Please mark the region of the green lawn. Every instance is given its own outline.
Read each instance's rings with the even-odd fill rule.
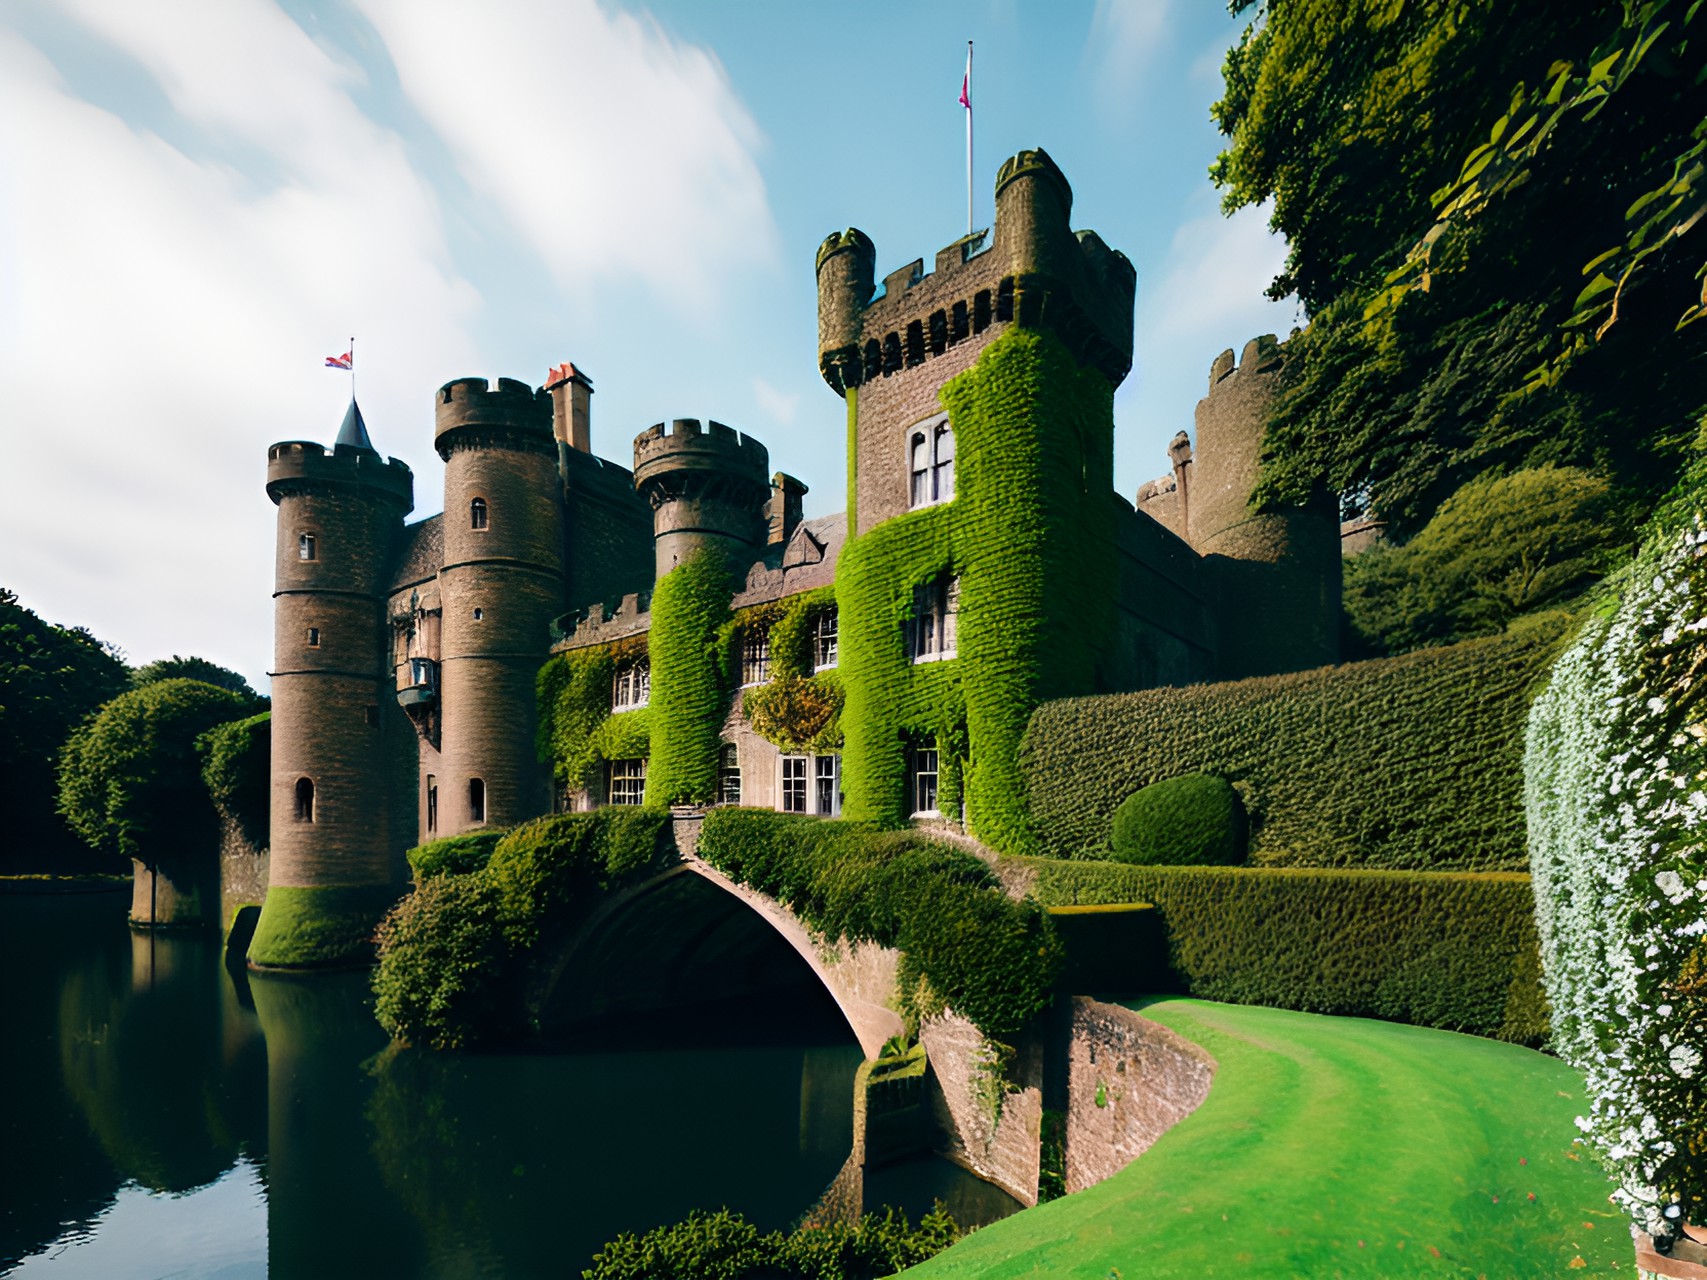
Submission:
[[[1563,1277],[1635,1274],[1628,1227],[1606,1199],[1609,1184],[1587,1150],[1572,1145],[1574,1116],[1583,1109],[1581,1081],[1567,1066],[1542,1054],[1495,1041],[1390,1023],[1172,998],[1132,1006],[1206,1048],[1220,1064],[1207,1101],[1128,1168],[1094,1188],[1024,1212],[977,1232],[907,1276],[1074,1276],[1129,1280],[1169,1277]]]

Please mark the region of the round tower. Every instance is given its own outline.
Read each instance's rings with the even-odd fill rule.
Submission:
[[[768,537],[767,505],[771,493],[768,452],[762,443],[714,420],[703,431],[697,419],[677,419],[668,426],[655,425],[635,438],[634,484],[653,508],[656,569],[658,579],[702,546],[718,546],[728,554],[731,564],[742,568],[762,554]]]
[[[873,294],[875,277],[875,246],[868,236],[854,227],[828,236],[817,251],[818,325],[821,374],[838,394],[862,381],[859,345],[862,337],[864,311]]]
[[[289,967],[331,963],[346,957],[317,950],[300,923],[382,914],[402,883],[401,842],[393,838],[393,828],[410,829],[409,815],[393,813],[391,757],[405,745],[395,732],[385,627],[385,570],[412,502],[412,474],[406,464],[375,452],[353,401],[333,450],[307,440],[278,443],[269,448],[266,492],[278,507],[275,570],[275,655],[272,676],[270,860],[269,890],[250,957],[256,965]]]
[[[1281,357],[1274,335],[1264,335],[1248,342],[1236,366],[1232,350],[1224,351],[1211,366],[1209,394],[1196,407],[1196,436],[1188,508],[1188,540],[1201,555],[1215,558],[1221,607],[1220,674],[1225,678],[1305,669],[1337,660],[1341,569],[1337,518],[1330,499],[1255,513],[1250,503],[1259,479],[1264,430]]]
[[[1073,194],[1067,179],[1046,151],[1040,148],[1020,151],[1003,163],[998,172],[995,194],[995,250],[1015,274],[1038,273],[1066,280],[1075,279],[1079,266],[1079,245],[1070,228]]]
[[[564,511],[550,396],[507,377],[491,389],[484,378],[451,381],[438,391],[435,403],[435,447],[446,463],[443,526],[444,560],[439,576],[442,609],[439,748],[423,750],[422,773],[433,775],[437,794],[436,835],[447,836],[482,825],[506,826],[550,812],[550,771],[537,760],[535,674],[548,653],[550,622],[565,610]]]

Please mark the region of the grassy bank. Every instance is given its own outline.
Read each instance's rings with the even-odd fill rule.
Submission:
[[[1606,1201],[1609,1183],[1586,1151],[1572,1145],[1574,1116],[1584,1109],[1581,1080],[1556,1059],[1511,1044],[1398,1024],[1168,998],[1135,1007],[1207,1049],[1220,1063],[1208,1100],[1136,1162],[1102,1184],[989,1226],[905,1275],[924,1277],[1203,1277],[1582,1276],[1634,1274],[1626,1222]]]

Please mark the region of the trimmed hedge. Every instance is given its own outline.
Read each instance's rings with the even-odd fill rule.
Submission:
[[[437,839],[409,849],[405,856],[418,882],[442,875],[462,875],[481,870],[487,865],[504,834],[504,830],[480,830],[465,834]]]
[[[881,832],[867,825],[752,809],[724,808],[708,813],[699,839],[698,854],[733,879],[786,904],[825,938],[872,942],[904,951],[905,972],[924,978],[931,994],[996,1038],[1020,1030],[1049,1003],[1052,985],[1063,961],[1062,950],[1045,912],[1035,903],[1008,899],[986,863],[973,855],[910,832]],[[917,989],[900,992],[904,1005],[918,1000]]]
[[[394,1038],[440,1049],[465,1047],[522,1035],[531,1027],[533,1011],[528,1005],[536,947],[596,896],[644,873],[655,861],[667,816],[648,810],[621,807],[538,819],[505,832],[483,867],[463,874],[427,874],[417,891],[397,906],[378,928],[379,962],[373,978],[376,1017]]]
[[[1236,791],[1225,779],[1205,774],[1189,774],[1144,786],[1119,805],[1112,818],[1113,859],[1118,862],[1148,865],[1233,865],[1243,861],[1246,852],[1247,822],[1243,805]]]
[[[249,718],[228,722],[207,731],[197,740],[197,748],[203,757],[201,775],[218,814],[238,827],[244,839],[259,850],[269,845],[270,793],[270,711]]]
[[[1238,785],[1251,816],[1251,861],[1262,864],[1429,870],[1522,870],[1526,865],[1521,761],[1527,706],[1563,642],[1565,619],[1553,614],[1516,633],[1395,657],[1275,677],[1053,702],[1036,709],[1020,755],[1041,851],[1056,858],[1108,850],[1114,809],[1134,790],[1183,773],[1214,772]]]
[[[1530,877],[1515,873],[1426,873],[1213,867],[1139,867],[1103,862],[1015,859],[1006,864],[1032,872],[1031,895],[1047,906],[1148,901],[1156,907],[1167,938],[1168,970],[1159,974],[1133,973],[1131,989],[1175,989],[1204,999],[1394,1020],[1537,1046],[1547,1037],[1547,1004],[1542,991]]]

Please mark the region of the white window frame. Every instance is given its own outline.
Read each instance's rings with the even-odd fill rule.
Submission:
[[[810,805],[812,812],[823,817],[839,817],[841,812],[841,756],[835,752],[812,756]],[[821,790],[822,784],[828,780],[830,786],[830,802],[828,806],[824,805]]]
[[[909,750],[908,771],[908,784],[913,806],[911,818],[938,818],[942,816],[937,803],[940,797],[940,754],[936,747],[916,747]],[[921,783],[925,776],[931,777],[930,790],[931,808],[921,807]],[[931,769],[922,768],[928,758]]]
[[[738,745],[729,741],[719,745],[718,774],[718,803],[726,805],[741,805],[743,784]],[[733,796],[729,793],[733,782]]]
[[[649,661],[645,659],[636,659],[619,665],[613,678],[612,711],[616,712],[640,709],[648,705],[650,685]]]
[[[814,646],[815,672],[836,668],[838,664],[839,644],[839,619],[837,607],[832,606],[818,614],[814,622],[813,642]]]
[[[954,659],[957,655],[958,616],[960,587],[958,577],[944,574],[928,583],[914,587],[913,615],[908,622],[908,648],[913,664]]]
[[[808,755],[786,754],[779,757],[779,811],[790,813],[808,813],[812,796],[811,773]],[[789,803],[798,794],[798,806]]]
[[[909,510],[917,510],[948,503],[953,500],[955,492],[955,446],[952,428],[945,412],[915,423],[907,429],[902,438],[903,460],[907,477]]]
[[[770,634],[768,627],[743,630],[741,657],[742,688],[756,687],[769,682],[770,654],[769,644]],[[756,675],[757,679],[750,679],[749,675]]]

